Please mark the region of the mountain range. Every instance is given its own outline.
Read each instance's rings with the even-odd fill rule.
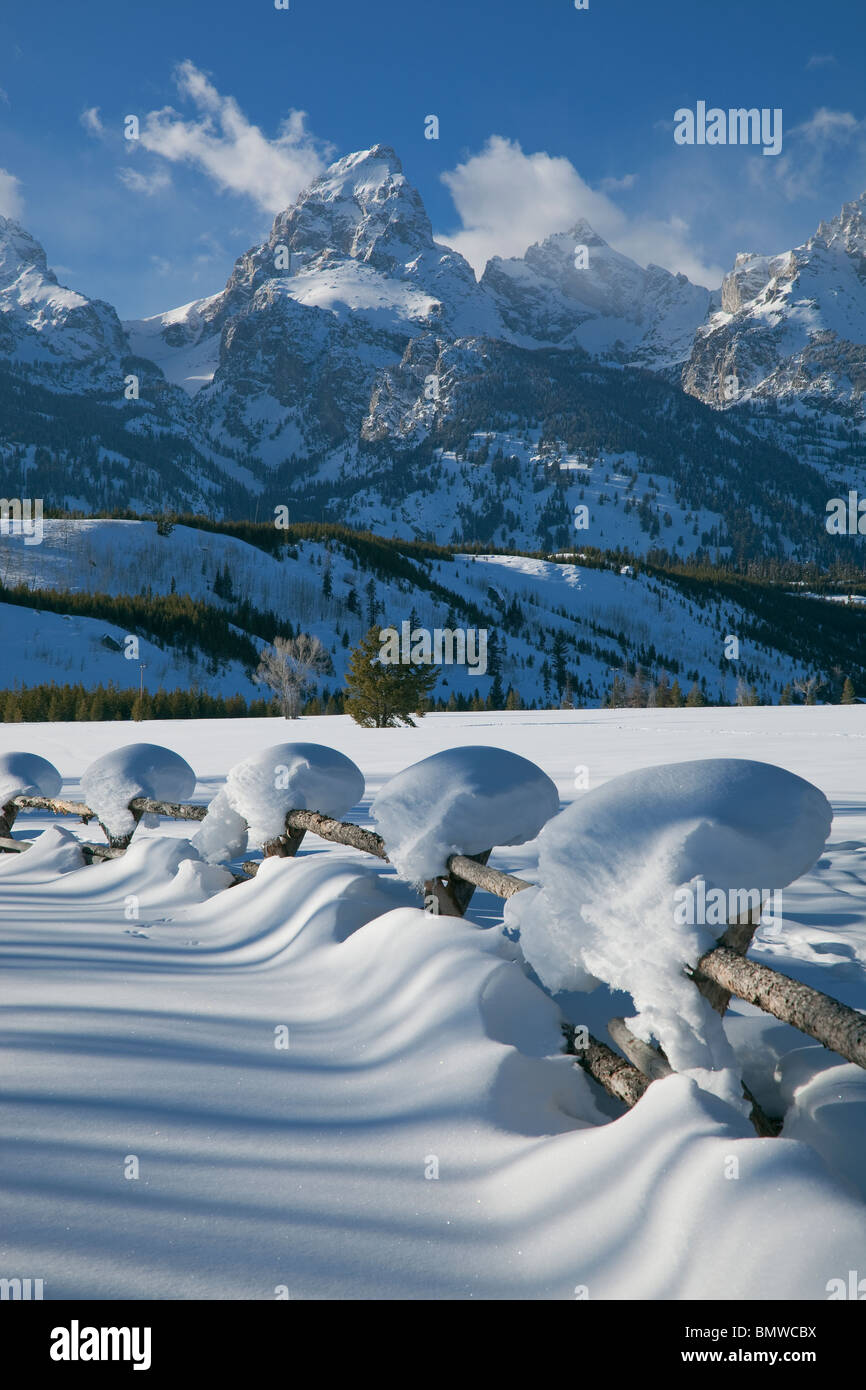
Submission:
[[[479,280],[462,255],[436,240],[421,198],[391,148],[381,145],[339,160],[274,221],[268,240],[239,256],[223,291],[147,319],[122,322],[111,305],[60,286],[39,243],[15,222],[0,218],[0,439],[5,495],[41,496],[47,509],[195,511],[218,517],[263,519],[284,504],[295,521],[329,519],[391,535],[548,551],[573,546],[575,507],[587,507],[584,543],[682,556],[788,556],[825,561],[838,552],[824,525],[827,499],[866,484],[861,455],[866,416],[866,194],[848,204],[801,246],[775,255],[740,254],[719,290],[708,290],[655,265],[643,268],[605,243],[585,221],[530,247],[522,258],[492,258]]]

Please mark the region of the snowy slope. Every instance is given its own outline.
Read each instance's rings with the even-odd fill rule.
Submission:
[[[0,575],[6,584],[111,594],[189,594],[227,612],[238,599],[247,599],[257,609],[284,615],[296,626],[317,636],[331,653],[335,676],[322,678],[328,688],[342,685],[351,650],[375,621],[383,626],[410,621],[425,628],[486,628],[499,651],[503,692],[512,684],[526,702],[548,703],[558,695],[551,671],[553,644],[560,633],[565,640],[565,663],[575,697],[586,703],[600,704],[616,671],[637,660],[652,674],[678,678],[685,694],[693,680],[704,678],[709,695],[734,700],[739,678],[755,684],[765,698],[776,701],[784,685],[803,674],[803,662],[763,641],[746,637],[754,622],[738,603],[716,598],[703,606],[669,581],[646,574],[621,574],[617,565],[605,568],[519,556],[459,554],[413,566],[414,578],[388,577],[369,569],[357,551],[305,540],[279,559],[233,537],[176,526],[169,536],[159,536],[155,523],[102,520],[71,522],[46,520],[43,545],[26,546],[21,537],[0,537]],[[68,618],[0,604],[0,640],[4,640],[3,685],[51,680],[137,684],[138,665],[101,644],[106,632],[122,644],[125,635],[114,625],[89,618]],[[143,635],[140,644],[148,688],[197,685],[208,692],[259,698],[262,692],[237,662],[220,661],[216,670],[204,650],[199,656],[158,650]],[[485,674],[466,667],[444,666],[434,695],[447,700],[452,692],[487,696],[495,675],[492,663]],[[738,660],[723,660],[726,637],[739,632],[742,638]],[[216,587],[228,573],[235,598],[220,598]],[[252,636],[259,649],[267,636]],[[322,589],[328,574],[331,594]]]
[[[0,863],[0,952],[9,967],[3,1040],[12,1060],[0,1108],[9,1144],[0,1190],[3,1265],[47,1279],[45,1298],[352,1298],[827,1299],[827,1282],[857,1268],[865,1238],[866,1077],[784,1026],[737,1004],[724,1025],[753,1089],[787,1118],[781,1139],[760,1141],[736,1111],[679,1076],[654,1085],[634,1111],[624,1114],[560,1054],[558,1008],[522,970],[500,930],[501,903],[477,894],[466,922],[426,916],[385,866],[316,840],[294,861],[271,861],[255,881],[220,892],[213,872],[184,861],[183,825],[139,833],[125,859],[77,871],[56,834],[40,851]],[[429,718],[418,730],[363,731],[342,720],[305,720],[305,736],[334,744],[361,765],[370,797],[385,777],[423,756],[462,743],[504,745],[540,764],[570,801],[575,762],[590,764],[592,786],[632,768],[711,754],[766,758],[807,777],[829,795],[839,819],[818,866],[785,893],[783,925],[758,932],[754,954],[856,1006],[864,1007],[866,809],[857,773],[863,736],[857,709],[594,713]],[[146,725],[141,735],[180,750],[212,791],[230,764],[274,740],[268,720],[214,725]],[[60,763],[70,794],[86,762],[125,740],[117,725],[19,727],[0,733],[0,748],[24,744]],[[603,989],[560,1001],[566,1015],[604,1037],[604,1021],[629,1003]],[[494,853],[494,864],[532,878],[536,850],[530,845]],[[38,827],[39,816],[25,816],[15,833]],[[725,1180],[736,1157],[740,1181]]]

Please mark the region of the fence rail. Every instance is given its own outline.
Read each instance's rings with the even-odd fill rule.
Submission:
[[[828,1049],[866,1070],[866,1015],[801,982],[745,957],[757,922],[751,915],[748,921],[731,923],[715,948],[705,954],[694,969],[686,971],[719,1012],[723,1014],[732,995],[750,1003],[813,1038]],[[633,1107],[652,1083],[672,1070],[663,1054],[632,1036],[621,1018],[609,1025],[610,1036],[626,1055],[626,1059],[590,1034],[585,1047],[575,1044],[575,1029],[565,1026],[567,1050],[611,1095]],[[462,916],[476,887],[506,900],[535,885],[487,865],[487,853],[474,857],[455,853],[447,862],[447,879],[440,877],[425,884],[425,897],[432,889],[442,912]],[[294,855],[305,833],[372,855],[385,863],[389,862],[383,837],[352,822],[339,821],[311,810],[291,810],[286,816],[286,833],[265,847],[265,857]],[[91,862],[123,855],[133,835],[114,841],[96,813],[83,803],[41,796],[19,796],[0,808],[0,819],[8,830],[20,809],[46,810],[61,816],[75,816],[86,824],[96,818],[109,844],[82,843],[82,850]],[[146,812],[178,820],[203,821],[207,806],[137,797],[128,804],[137,823]],[[752,1119],[759,1134],[779,1133],[779,1123],[764,1115],[753,1096],[743,1088],[753,1106]],[[0,851],[13,852],[30,848],[31,843],[0,834]],[[259,861],[246,861],[237,885],[256,875]],[[469,891],[455,892],[455,881]]]

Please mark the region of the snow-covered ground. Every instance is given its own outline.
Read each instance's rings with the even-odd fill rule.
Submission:
[[[784,686],[804,674],[803,665],[789,653],[756,640],[754,616],[725,594],[706,601],[664,578],[517,555],[463,554],[414,564],[414,579],[373,572],[352,549],[305,540],[279,559],[232,536],[176,525],[169,536],[159,536],[155,522],[96,519],[69,521],[47,519],[42,544],[30,546],[22,535],[0,537],[0,582],[112,595],[187,595],[225,612],[242,596],[256,608],[288,616],[296,626],[318,637],[331,654],[335,675],[321,678],[328,689],[341,686],[353,648],[374,621],[391,626],[411,619],[421,627],[483,626],[498,649],[504,692],[512,684],[526,702],[551,703],[550,665],[557,633],[565,643],[565,666],[575,688],[582,683],[587,702],[601,703],[616,673],[634,659],[679,680],[684,693],[699,673],[711,697],[734,701],[739,680],[754,681],[765,700],[778,700]],[[198,687],[213,694],[260,699],[264,693],[238,659],[214,659],[194,647],[159,645],[137,630],[139,656],[127,659],[126,631],[104,618],[45,612],[0,602],[1,686],[49,681],[137,687],[141,660],[148,690]],[[494,680],[492,659],[485,675],[472,666],[443,666],[434,697],[488,695]],[[738,660],[725,659],[728,634],[742,634]],[[235,598],[220,597],[220,576],[230,578]],[[258,650],[266,643],[256,634],[249,639]]]
[[[518,962],[516,946],[501,933],[502,903],[477,893],[465,921],[423,914],[415,893],[378,860],[308,837],[297,860],[269,860],[254,881],[223,889],[224,873],[184,857],[189,826],[168,822],[138,832],[123,859],[76,870],[74,848],[55,829],[25,855],[0,857],[0,937],[4,982],[0,1275],[46,1279],[46,1298],[629,1298],[826,1299],[828,1280],[866,1273],[866,1074],[746,1005],[734,1005],[724,1025],[750,1086],[769,1112],[786,1114],[782,1138],[759,1140],[741,1113],[680,1074],[658,1083],[626,1114],[560,1053],[560,1009],[603,1039],[606,1019],[631,1012],[629,999],[606,990],[549,998]],[[349,818],[370,825],[369,804],[389,778],[420,758],[467,743],[506,748],[534,761],[555,781],[564,804],[622,772],[687,759],[732,756],[773,762],[815,783],[830,799],[836,819],[818,865],[784,892],[784,923],[760,928],[752,954],[856,1007],[866,1008],[866,727],[861,706],[430,715],[415,729],[364,731],[344,718],[93,725],[0,725],[0,753],[21,749],[45,756],[64,773],[64,795],[77,795],[81,773],[97,757],[137,738],[174,748],[198,773],[197,799],[209,800],[235,763],[287,738],[327,744],[353,758],[366,778],[364,801]],[[492,864],[533,879],[536,842],[494,851]],[[13,832],[24,839],[57,821],[22,814]]]

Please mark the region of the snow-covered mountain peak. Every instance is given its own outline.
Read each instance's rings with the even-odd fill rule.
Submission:
[[[286,244],[308,264],[315,258],[348,257],[392,274],[433,245],[432,227],[419,193],[405,177],[400,161],[390,146],[376,145],[369,150],[353,153],[335,162],[301,195],[295,205],[277,216],[269,242]]]
[[[848,254],[866,254],[866,191],[857,198],[843,205],[838,215],[828,222],[823,220],[819,225],[814,235],[806,244],[808,250],[820,245],[829,248],[835,246],[843,250]]]
[[[823,410],[829,404],[840,405],[843,412],[862,410],[866,374],[866,200],[866,193],[845,205],[834,219],[822,222],[807,242],[774,256],[741,253],[723,283],[721,309],[698,334],[682,380],[686,390],[713,404],[735,403],[752,395],[804,400]],[[734,397],[723,395],[732,376],[739,387]]]
[[[32,269],[46,279],[56,283],[56,276],[48,268],[46,254],[40,243],[16,221],[0,216],[0,285],[6,286],[12,283],[26,270]]]
[[[481,284],[492,297],[513,339],[526,346],[533,342],[566,347],[581,347],[590,352],[650,367],[666,368],[687,358],[696,329],[705,319],[714,299],[708,291],[658,266],[644,267],[610,246],[585,219],[579,219],[569,231],[556,233],[529,247],[523,258],[493,258],[487,265]]]
[[[577,244],[606,247],[608,243],[598,234],[586,218],[580,218],[564,235],[568,239]]]
[[[114,308],[106,303],[89,298],[58,283],[57,276],[48,266],[44,247],[15,220],[0,217],[0,356],[14,362],[19,372],[39,371],[50,364],[60,390],[77,390],[119,379],[119,364],[128,347]]]

